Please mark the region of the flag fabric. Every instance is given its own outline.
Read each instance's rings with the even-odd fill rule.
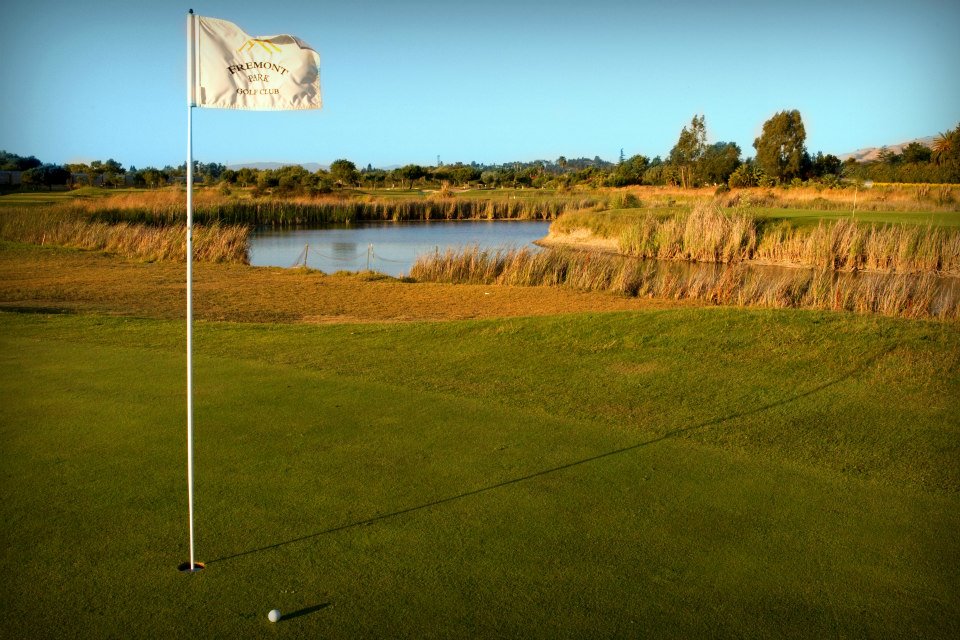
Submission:
[[[214,18],[196,16],[194,26],[194,79],[190,97],[191,105],[202,107],[259,110],[284,110],[319,109],[322,105],[319,70],[320,57],[318,53],[303,41],[291,35],[251,36],[231,22]]]

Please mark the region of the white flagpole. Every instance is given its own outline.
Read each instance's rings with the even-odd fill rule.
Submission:
[[[189,523],[189,565],[181,566],[184,571],[193,572],[202,569],[203,565],[195,562],[194,545],[194,511],[193,500],[194,488],[193,459],[193,378],[192,345],[193,314],[192,303],[192,252],[193,202],[193,160],[192,137],[192,110],[194,105],[195,69],[194,55],[195,25],[195,17],[191,8],[187,17],[187,145],[186,171],[187,191],[186,208],[187,212],[186,235],[186,314],[187,330],[186,337],[187,359],[187,472]]]

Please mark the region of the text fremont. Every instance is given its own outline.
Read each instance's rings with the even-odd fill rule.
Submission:
[[[256,69],[260,69],[271,70],[284,75],[288,73],[288,69],[274,63],[269,62],[251,61],[252,62],[239,63],[229,66],[228,69],[231,75],[245,70]]]

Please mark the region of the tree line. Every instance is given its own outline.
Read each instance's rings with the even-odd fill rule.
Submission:
[[[488,165],[459,163],[430,166],[411,164],[391,169],[359,168],[349,159],[337,159],[326,169],[311,172],[296,164],[276,169],[228,168],[218,163],[194,162],[194,178],[199,184],[218,185],[227,193],[232,187],[251,188],[256,195],[270,193],[316,195],[346,188],[388,188],[409,189],[445,185],[490,188],[525,188],[620,187],[632,185],[671,185],[686,188],[711,185],[726,188],[762,186],[816,184],[828,187],[837,186],[844,180],[895,182],[960,183],[960,126],[939,135],[930,148],[914,141],[897,154],[883,149],[876,161],[861,163],[852,158],[842,162],[837,156],[818,152],[812,156],[805,147],[806,133],[799,110],[779,111],[766,121],[753,144],[755,155],[742,160],[743,152],[734,141],[708,144],[705,115],[695,115],[688,126],[684,126],[667,158],[620,154],[618,162],[584,158],[545,160]],[[114,159],[63,165],[44,164],[33,156],[23,157],[0,150],[0,170],[22,171],[22,184],[28,187],[57,185],[154,188],[185,181],[186,165],[127,169]]]

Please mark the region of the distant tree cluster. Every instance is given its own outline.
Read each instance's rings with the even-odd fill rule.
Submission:
[[[269,169],[229,169],[222,164],[194,162],[194,181],[201,185],[219,185],[227,194],[233,187],[250,188],[254,194],[315,195],[353,188],[423,189],[447,186],[481,188],[522,188],[623,187],[631,185],[671,185],[685,188],[714,185],[732,188],[803,184],[811,181],[824,186],[837,186],[844,180],[872,180],[880,182],[960,183],[960,126],[935,138],[932,148],[913,142],[897,153],[883,150],[875,162],[860,163],[852,159],[842,162],[833,154],[810,154],[805,147],[806,132],[799,110],[780,111],[767,120],[753,144],[756,155],[743,161],[740,147],[732,142],[707,143],[706,117],[695,114],[689,125],[682,128],[677,141],[666,158],[637,155],[626,157],[621,149],[618,163],[609,162],[597,157],[518,162],[490,165],[457,163],[428,166],[409,164],[391,169],[359,168],[349,159],[336,159],[327,170],[309,171],[298,165]],[[157,188],[186,181],[186,165],[127,169],[114,159],[62,165],[45,164],[33,156],[24,157],[0,150],[0,171],[20,171],[23,186],[30,188],[68,185],[79,186]]]
[[[5,151],[0,151],[0,170],[5,171],[24,171],[41,166],[42,162],[33,156],[24,157]]]
[[[955,129],[939,134],[934,140],[931,148],[913,141],[897,153],[882,148],[876,161],[867,163],[859,163],[852,159],[844,163],[844,175],[862,180],[871,180],[879,182],[950,183],[960,182],[960,123]]]
[[[49,188],[54,186],[68,184],[70,177],[69,172],[63,167],[59,165],[44,164],[34,156],[23,157],[6,151],[0,151],[0,171],[10,171],[21,172],[21,183],[26,186],[31,187],[43,186]]]

